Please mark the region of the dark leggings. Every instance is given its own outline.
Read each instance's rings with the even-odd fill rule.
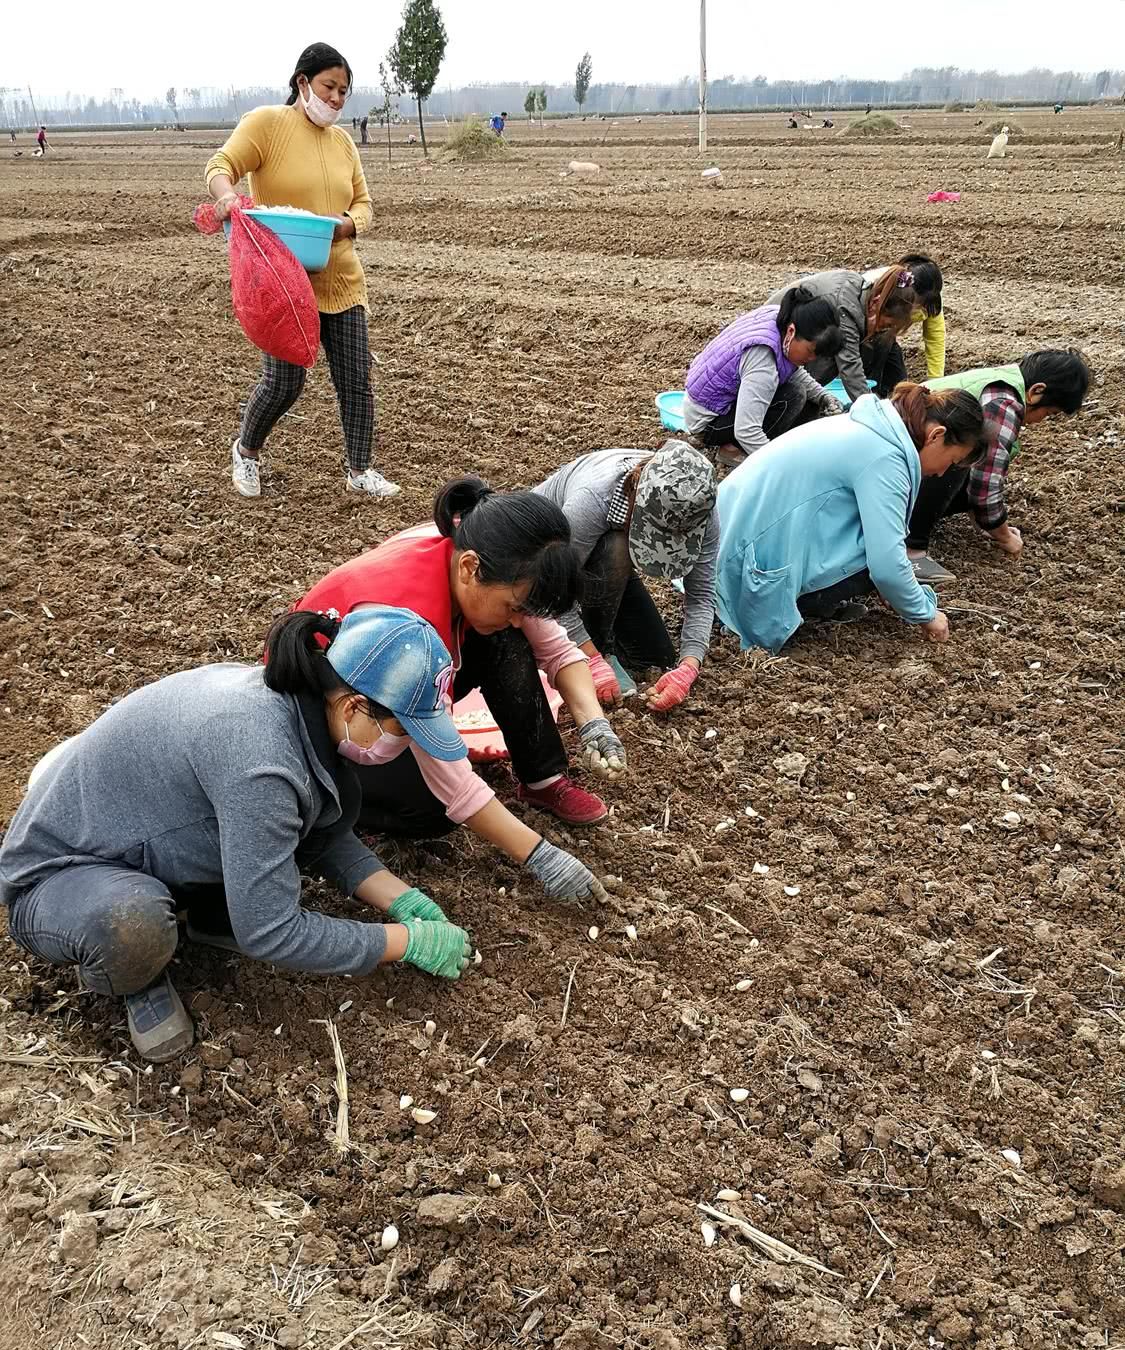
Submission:
[[[926,551],[933,531],[941,520],[949,516],[970,511],[971,507],[967,493],[970,471],[951,468],[944,475],[924,477],[911,517],[907,537],[907,547]]]
[[[865,375],[877,382],[874,391],[878,397],[885,398],[890,396],[897,384],[907,379],[907,371],[904,354],[897,339],[888,341],[878,339],[861,345],[861,354]]]
[[[868,569],[864,568],[859,572],[828,587],[801,595],[797,601],[798,610],[805,619],[830,619],[847,603],[871,592],[874,588]]]
[[[799,423],[817,415],[817,409],[808,407],[804,393],[790,381],[779,386],[767,410],[762,424],[764,433],[769,440],[776,439]],[[732,404],[727,412],[718,416],[708,424],[701,434],[703,443],[706,447],[720,447],[735,443],[734,431],[736,404]]]
[[[337,398],[350,470],[360,474],[370,466],[375,426],[375,399],[372,383],[366,309],[359,305],[337,314],[320,313],[320,332]],[[240,439],[243,450],[258,452],[280,418],[292,408],[302,393],[308,373],[305,368],[263,354],[262,378],[252,392],[243,414]]]
[[[542,685],[533,651],[524,633],[510,627],[490,636],[469,631],[462,642],[462,661],[453,683],[453,698],[460,699],[479,687],[507,746],[516,778],[525,783],[536,782],[567,772],[567,754]],[[429,837],[445,834],[456,828],[426,784],[412,752],[407,750],[386,766],[355,766],[364,797],[357,824],[370,831],[406,837]]]
[[[655,667],[665,672],[679,662],[676,647],[650,594],[635,570],[629,554],[627,530],[613,530],[604,535],[592,552],[584,570],[582,612],[583,622],[596,648],[604,655],[615,655],[624,667],[633,672],[641,672]]]

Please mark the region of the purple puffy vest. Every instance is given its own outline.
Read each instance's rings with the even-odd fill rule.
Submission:
[[[739,366],[746,351],[753,346],[766,346],[773,352],[777,366],[779,384],[785,384],[796,368],[784,355],[781,348],[782,337],[777,328],[778,305],[766,305],[735,319],[698,354],[691,364],[686,379],[686,392],[693,402],[717,414],[724,414],[736,401],[739,385]]]

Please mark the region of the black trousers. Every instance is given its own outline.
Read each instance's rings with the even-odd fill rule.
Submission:
[[[763,419],[763,430],[769,440],[776,439],[802,421],[806,421],[816,414],[814,409],[808,408],[804,393],[790,382],[779,385]],[[703,444],[708,447],[719,447],[734,443],[734,432],[736,403],[729,410],[709,423],[702,434]]]
[[[813,619],[830,619],[845,603],[870,593],[874,588],[868,571],[865,567],[859,572],[828,587],[801,595],[797,601],[797,607],[803,617]]]
[[[594,644],[603,655],[615,655],[624,667],[632,672],[640,672],[653,667],[666,671],[678,664],[677,649],[651,596],[635,569],[629,554],[627,530],[612,530],[602,537],[588,559],[583,578],[582,618]]]
[[[861,357],[866,377],[876,381],[875,393],[881,398],[889,397],[896,385],[908,378],[905,358],[897,338],[887,341],[885,335],[861,345]]]
[[[454,679],[453,696],[458,700],[479,687],[508,747],[514,773],[521,782],[535,782],[567,772],[567,755],[540,679],[534,654],[526,637],[518,629],[509,628],[488,636],[469,631],[462,644],[462,664]],[[356,766],[363,796],[358,825],[370,831],[414,838],[446,834],[456,828],[446,815],[443,804],[429,791],[412,752],[407,750],[386,766]]]
[[[925,551],[929,546],[930,536],[941,520],[952,515],[968,512],[971,508],[967,492],[970,470],[951,468],[943,475],[924,477],[911,517],[907,537],[907,546]]]

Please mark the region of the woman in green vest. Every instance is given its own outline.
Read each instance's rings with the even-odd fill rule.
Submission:
[[[1019,437],[1024,426],[1033,426],[1050,417],[1075,414],[1081,406],[1089,386],[1089,369],[1081,353],[1074,349],[1039,351],[1014,364],[977,369],[926,382],[931,390],[962,389],[979,399],[984,417],[985,455],[969,469],[952,469],[943,476],[925,479],[910,519],[907,547],[918,580],[934,585],[954,580],[956,576],[929,556],[930,535],[941,518],[971,510],[978,524],[1009,556],[1018,556],[1024,546],[1019,529],[1009,524],[1004,492],[1010,463],[1020,449]]]

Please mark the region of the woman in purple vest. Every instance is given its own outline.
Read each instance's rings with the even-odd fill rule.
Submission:
[[[841,405],[802,368],[815,358],[835,356],[842,344],[837,310],[829,301],[817,298],[801,285],[788,290],[777,304],[768,304],[735,319],[695,357],[688,371],[683,409],[687,431],[708,447],[718,447],[721,462],[734,465],[790,428],[809,404],[825,414],[842,412]]]

